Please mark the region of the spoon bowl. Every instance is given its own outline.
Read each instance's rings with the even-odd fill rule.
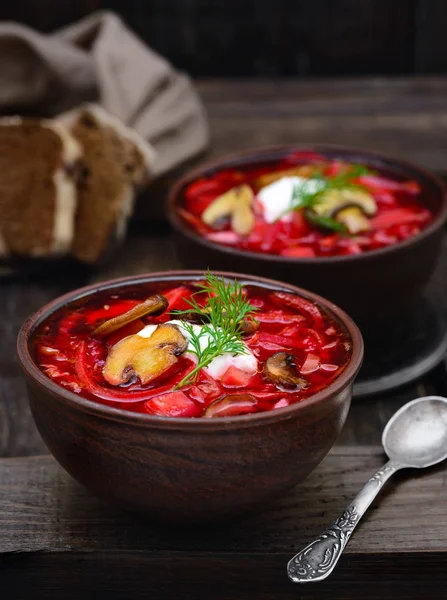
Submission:
[[[405,467],[424,468],[437,464],[447,458],[447,399],[436,396],[427,396],[410,402],[397,411],[386,425],[382,438],[382,444],[389,458]]]

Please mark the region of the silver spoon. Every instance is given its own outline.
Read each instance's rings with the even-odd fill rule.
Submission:
[[[397,471],[404,468],[425,468],[436,464],[447,458],[447,398],[435,396],[427,396],[409,402],[396,412],[386,425],[382,437],[383,447],[390,460],[370,479],[343,513],[328,529],[291,559],[287,566],[288,577],[294,582],[301,583],[320,581],[328,577],[334,569],[356,526],[387,480]]]

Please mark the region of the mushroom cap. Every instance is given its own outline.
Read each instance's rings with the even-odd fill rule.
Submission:
[[[292,355],[285,352],[277,352],[268,358],[265,362],[263,368],[263,374],[265,378],[277,385],[284,387],[301,389],[307,386],[307,382],[300,374],[295,363],[295,357]]]
[[[372,195],[365,191],[356,187],[349,187],[342,189],[328,190],[320,195],[319,201],[313,209],[318,215],[324,215],[335,218],[340,211],[350,207],[357,207],[362,211],[365,216],[371,217],[375,215],[377,211],[377,205]]]
[[[135,320],[147,315],[158,315],[164,312],[168,307],[168,302],[166,298],[160,294],[156,294],[151,296],[144,301],[138,304],[128,311],[122,314],[108,320],[103,323],[93,331],[92,336],[105,337],[124,326]]]
[[[137,376],[143,384],[149,383],[164,373],[177,362],[177,357],[187,349],[188,342],[176,325],[167,323],[158,326],[148,339],[137,335],[131,335],[121,340],[111,348],[103,369],[103,375],[106,381],[112,385],[120,385]]]
[[[223,194],[214,199],[202,214],[201,218],[204,223],[213,228],[216,228],[222,219],[232,217],[232,229],[240,235],[247,235],[253,229],[255,220],[253,210],[254,195],[250,186],[244,184],[232,188]]]

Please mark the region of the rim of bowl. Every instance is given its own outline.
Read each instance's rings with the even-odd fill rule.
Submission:
[[[352,352],[345,369],[329,386],[295,404],[270,411],[215,419],[167,417],[138,413],[101,404],[78,395],[58,385],[40,370],[31,355],[29,341],[36,328],[58,309],[76,300],[108,289],[151,282],[188,281],[203,278],[203,270],[174,270],[129,276],[92,284],[79,288],[57,298],[43,306],[26,320],[20,329],[17,340],[17,354],[22,367],[28,377],[51,394],[66,403],[91,414],[99,415],[108,419],[144,426],[173,429],[201,429],[202,431],[235,427],[245,427],[285,419],[306,408],[323,402],[331,395],[343,391],[357,375],[363,361],[363,340],[357,325],[344,311],[325,298],[296,286],[271,279],[239,273],[223,271],[212,271],[217,275],[262,287],[291,292],[315,302],[340,322],[347,332],[352,342]]]
[[[382,153],[356,147],[331,144],[287,144],[281,145],[262,146],[226,154],[222,156],[205,162],[185,174],[174,186],[169,193],[167,205],[167,216],[172,226],[179,232],[200,245],[234,256],[246,257],[262,263],[262,261],[295,264],[331,264],[341,262],[353,262],[370,260],[394,252],[398,252],[424,239],[442,227],[447,219],[447,188],[442,179],[430,171],[411,162]],[[323,257],[291,257],[267,253],[260,253],[236,248],[208,240],[193,230],[179,215],[177,208],[181,206],[180,202],[182,189],[188,184],[202,176],[208,171],[213,169],[220,170],[231,166],[235,161],[262,158],[265,154],[274,153],[290,152],[295,150],[302,151],[308,151],[358,154],[359,158],[363,157],[382,162],[388,166],[414,171],[416,179],[427,179],[438,189],[442,202],[439,212],[427,227],[412,237],[386,247],[372,250],[360,254]]]

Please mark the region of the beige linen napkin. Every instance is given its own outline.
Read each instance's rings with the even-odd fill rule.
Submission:
[[[154,147],[157,154],[153,174],[160,175],[202,151],[208,143],[208,131],[204,110],[188,77],[174,70],[168,62],[147,47],[114,13],[101,11],[93,14],[77,23],[47,36],[17,23],[0,23],[0,113],[27,112],[44,116],[54,116],[84,102],[95,101],[135,130]]]

